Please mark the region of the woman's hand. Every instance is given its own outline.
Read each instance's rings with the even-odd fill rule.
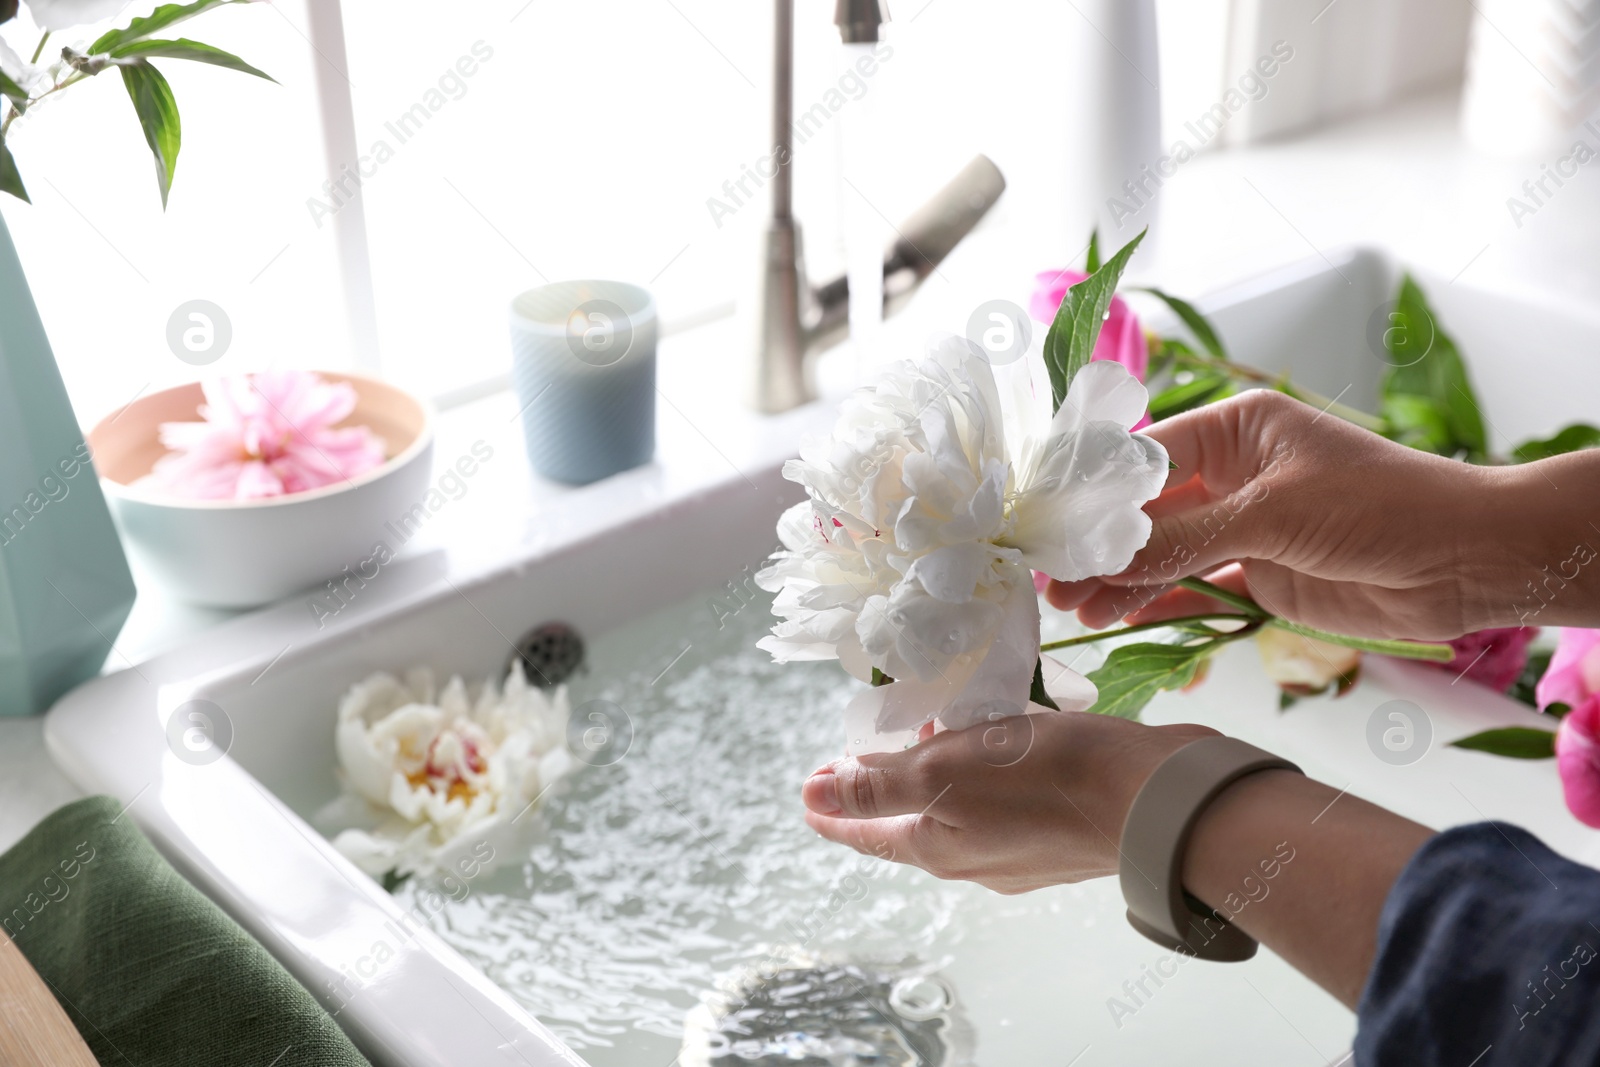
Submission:
[[[1155,768],[1176,749],[1215,730],[1193,725],[1151,726],[1076,711],[1014,717],[934,736],[905,751],[842,759],[814,772],[801,788],[807,821],[820,835],[868,854],[920,867],[939,877],[973,881],[1008,895],[1118,873],[1121,831],[1133,799]],[[1432,831],[1342,791],[1285,770],[1248,775],[1225,789],[1197,820],[1183,865],[1183,886],[1353,1008],[1372,964],[1382,904],[1403,867]],[[1274,864],[1270,895],[1262,891],[1263,862]]]
[[[814,772],[801,789],[808,824],[824,837],[864,852],[920,867],[939,877],[970,880],[1007,894],[1117,873],[1121,830],[1133,798],[1157,765],[1180,746],[1217,731],[1191,725],[1151,727],[1118,718],[1064,712],[1007,718],[961,731],[939,733],[906,751],[841,759]]]
[[[1542,610],[1550,594],[1535,598],[1530,590],[1563,563],[1575,572],[1574,545],[1584,541],[1600,546],[1600,533],[1581,521],[1580,495],[1600,491],[1600,453],[1577,454],[1515,467],[1476,466],[1406,448],[1273,391],[1257,390],[1160,422],[1146,431],[1165,446],[1176,466],[1162,495],[1145,508],[1155,522],[1152,537],[1120,575],[1074,583],[1051,583],[1049,600],[1062,610],[1078,609],[1082,622],[1098,629],[1126,616],[1137,622],[1217,608],[1194,593],[1179,592],[1164,600],[1176,578],[1212,574],[1275,614],[1333,631],[1361,636],[1437,640],[1492,626],[1512,625],[1569,621]],[[1580,618],[1600,608],[1600,578],[1584,571],[1585,595],[1556,596],[1555,612]]]

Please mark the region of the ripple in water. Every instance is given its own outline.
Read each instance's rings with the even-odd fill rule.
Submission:
[[[859,686],[833,663],[776,665],[754,643],[771,622],[764,599],[728,619],[699,599],[607,634],[591,644],[590,672],[571,685],[574,708],[591,699],[611,700],[631,718],[632,745],[610,765],[581,767],[547,796],[528,837],[526,856],[474,881],[467,896],[433,916],[434,929],[596,1067],[666,1065],[684,1048],[686,1017],[713,1063],[916,1067],[964,1063],[950,1029],[953,1002],[928,1009],[931,981],[953,1001],[955,994],[934,975],[960,938],[955,909],[975,887],[940,882],[910,869],[860,855],[819,839],[803,822],[797,787],[809,771],[843,751],[842,708]],[[430,886],[405,884],[395,895],[408,907]]]

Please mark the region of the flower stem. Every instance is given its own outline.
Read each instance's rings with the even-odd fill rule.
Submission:
[[[50,31],[46,30],[40,39],[35,49],[31,58],[30,63],[37,64],[43,51],[44,47],[50,36]]]
[[[1083,645],[1152,629],[1177,627],[1188,623],[1215,620],[1228,620],[1243,621],[1244,617],[1235,612],[1191,615],[1131,625],[1113,630],[1100,631],[1042,644],[1039,651],[1045,652]]]
[[[1176,355],[1177,361],[1235,378],[1277,388],[1296,399],[1329,412],[1345,420],[1377,433],[1383,434],[1389,427],[1384,420],[1343,404],[1306,388],[1290,383],[1284,375],[1276,375],[1247,365],[1221,360],[1196,352],[1181,352]]]
[[[1177,580],[1176,584],[1234,607],[1248,616],[1258,619],[1271,618],[1270,614],[1249,598],[1232,592],[1199,578],[1191,577]]]

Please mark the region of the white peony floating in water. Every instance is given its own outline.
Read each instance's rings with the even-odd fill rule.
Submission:
[[[457,675],[439,691],[429,670],[410,671],[403,680],[378,672],[352,687],[340,702],[336,735],[337,761],[349,795],[319,815],[318,823],[348,826],[359,821],[365,828],[344,828],[332,841],[336,848],[369,874],[428,874],[454,867],[464,856],[482,856],[481,844],[502,842],[514,823],[573,763],[565,743],[569,710],[565,686],[548,693],[529,684],[520,670],[512,670],[503,688],[488,680],[474,695]]]
[[[977,347],[961,337],[936,340],[923,360],[896,363],[876,386],[857,391],[843,404],[834,433],[785,465],[784,476],[805,486],[810,499],[786,511],[777,525],[783,547],[757,575],[757,585],[777,593],[773,611],[782,619],[759,644],[779,661],[838,659],[854,677],[871,682],[874,669],[895,680],[857,695],[846,710],[846,725],[851,753],[901,749],[930,721],[954,730],[1039,707],[1028,702],[1037,663],[1047,691],[1064,710],[1086,710],[1097,697],[1092,683],[1039,654],[1040,612],[1030,568],[1065,582],[1119,572],[1147,541],[1152,524],[1140,507],[1159,493],[1168,474],[1167,454],[1158,443],[1128,430],[1145,414],[1145,387],[1117,362],[1091,361],[1073,376],[1065,400],[1053,417],[1041,367],[1036,390],[1023,363],[1004,368],[1005,389]]]

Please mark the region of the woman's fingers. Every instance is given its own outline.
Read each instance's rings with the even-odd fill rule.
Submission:
[[[1281,524],[1280,494],[1270,494],[1266,485],[1259,482],[1216,502],[1153,519],[1152,535],[1124,572],[1101,579],[1107,585],[1140,586],[1167,584],[1178,579],[1205,573],[1231,561],[1249,558],[1271,558],[1286,540]]]
[[[1192,615],[1224,612],[1235,613],[1237,609],[1203,594],[1183,588],[1173,588],[1125,617],[1129,625],[1160,621]],[[1248,597],[1250,593],[1242,567],[1235,563],[1204,575],[1205,580],[1226,590]]]
[[[911,840],[920,816],[914,814],[880,819],[865,820],[835,817],[808,811],[805,815],[806,823],[821,836],[831,841],[852,848],[861,853],[896,862],[914,863]]]
[[[802,786],[801,800],[810,811],[820,815],[846,819],[876,819],[925,811],[949,783],[936,784],[928,771],[927,747],[912,750],[841,759],[815,771]]]
[[[1170,587],[1160,586],[1132,588],[1104,585],[1077,608],[1080,622],[1091,629],[1103,629],[1143,611],[1156,609],[1168,594]],[[1163,615],[1168,619],[1174,615]]]

